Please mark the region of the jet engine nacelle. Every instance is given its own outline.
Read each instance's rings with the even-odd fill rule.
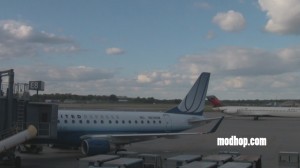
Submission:
[[[88,156],[92,155],[101,154],[105,154],[109,152],[110,150],[110,145],[109,141],[105,140],[93,139],[87,139],[83,141],[82,140],[81,146],[81,150],[84,155],[88,155]]]

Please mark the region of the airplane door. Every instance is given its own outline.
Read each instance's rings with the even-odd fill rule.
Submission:
[[[165,124],[165,131],[167,132],[171,131],[172,127],[172,122],[170,117],[169,114],[163,114],[163,116]]]

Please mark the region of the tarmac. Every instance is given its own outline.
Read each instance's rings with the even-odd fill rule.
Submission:
[[[199,135],[181,136],[176,139],[166,139],[162,138],[154,140],[136,143],[126,146],[126,150],[142,153],[160,154],[164,158],[175,156],[181,154],[198,154],[205,155],[216,154],[221,151],[238,152],[247,155],[262,155],[262,167],[266,168],[273,167],[278,167],[278,156],[279,152],[283,151],[300,152],[300,118],[279,118],[263,117],[258,120],[254,120],[250,117],[234,117],[226,116],[216,133],[211,134]],[[37,154],[16,154],[22,157],[22,168],[78,168],[78,158],[84,157],[79,150],[55,149],[44,147],[43,153]],[[217,138],[229,138],[234,135],[238,138],[267,138],[267,146],[249,146],[245,147],[241,146],[217,146]],[[210,112],[203,114],[207,117],[225,116],[224,114],[213,112]],[[192,130],[193,131],[200,131],[204,132],[209,129],[212,125],[209,125]]]

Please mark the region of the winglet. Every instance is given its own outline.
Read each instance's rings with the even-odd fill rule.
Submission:
[[[209,131],[203,134],[208,134],[213,133],[217,130],[221,123],[224,118],[224,116],[222,116],[213,128]]]

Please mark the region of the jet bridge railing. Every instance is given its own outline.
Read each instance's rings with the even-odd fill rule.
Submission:
[[[15,83],[17,84],[13,84],[13,89],[12,87],[13,95],[16,98],[28,100],[30,96],[29,91],[29,84],[25,83]],[[4,97],[8,96],[9,92],[8,94],[9,83],[7,82],[2,82],[0,85],[0,96]]]
[[[51,127],[49,123],[39,123],[38,126],[38,134],[36,134],[40,137],[46,137],[44,136],[49,137],[51,132]]]
[[[4,139],[17,133],[17,129],[14,127],[12,127],[12,128],[0,131],[0,142],[3,138]]]

